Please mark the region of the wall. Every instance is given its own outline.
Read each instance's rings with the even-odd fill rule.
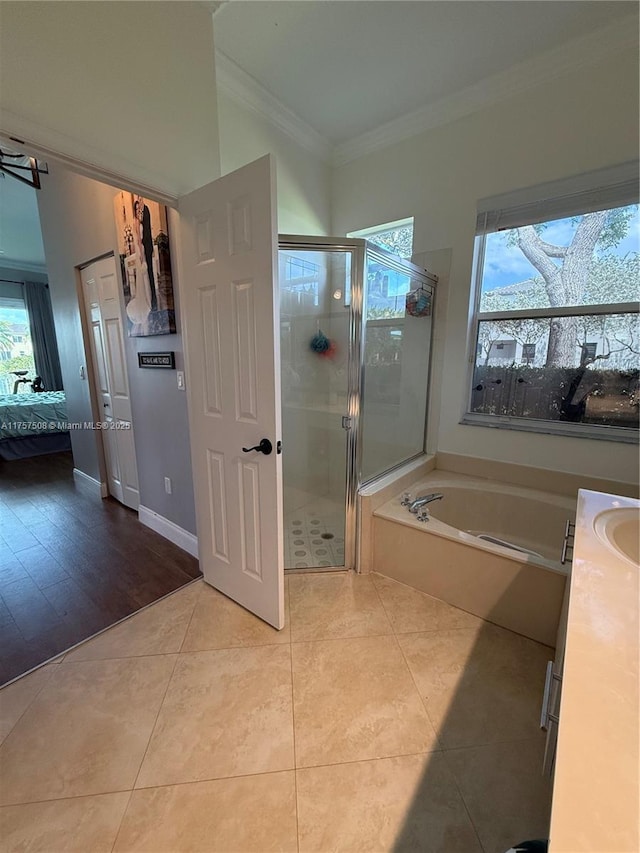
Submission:
[[[637,450],[633,445],[459,425],[467,390],[466,347],[473,245],[477,199],[631,160],[638,157],[638,111],[637,52],[628,50],[607,61],[585,67],[459,120],[355,160],[334,171],[332,189],[332,229],[338,234],[410,216],[415,216],[414,252],[418,253],[450,248],[451,256],[444,341],[438,334],[441,394],[437,447],[441,451],[509,461],[629,482],[637,475]]]
[[[93,420],[89,384],[79,376],[80,366],[86,364],[78,300],[76,266],[116,249],[116,239],[113,204],[116,189],[50,164],[50,174],[43,179],[43,188],[38,194],[40,216],[69,417],[72,422]],[[127,357],[135,434],[141,503],[190,532],[195,533],[195,515],[191,469],[186,395],[177,389],[175,371],[142,370],[137,367],[137,351],[168,349],[175,350],[177,369],[184,369],[182,335],[149,338],[126,338]],[[71,431],[75,467],[96,479],[101,479],[99,451],[96,434],[91,431]],[[173,494],[165,495],[163,482],[165,476],[172,478]],[[178,295],[174,282],[178,330],[180,326]]]
[[[22,282],[26,281],[47,283],[48,279],[46,272],[37,272],[19,268],[9,267],[4,267],[0,265],[0,280],[7,280],[10,282]],[[21,284],[7,284],[0,284],[5,290],[1,295],[8,296],[14,296],[17,298],[22,298]],[[15,288],[20,288],[20,292],[12,290]],[[10,294],[9,290],[13,291]]]
[[[326,235],[330,233],[330,170],[329,165],[305,149],[264,119],[219,90],[217,99],[219,120],[221,173],[227,173],[268,153],[272,153],[276,159],[278,210],[278,227],[280,233],[311,235]]]
[[[98,166],[174,195],[187,192],[219,176],[212,20],[205,3],[191,2],[1,2],[2,29],[0,41],[1,127],[15,136]]]

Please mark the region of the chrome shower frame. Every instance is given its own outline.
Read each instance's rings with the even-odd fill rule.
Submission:
[[[361,477],[362,465],[362,420],[361,416],[365,377],[364,361],[366,326],[364,321],[365,311],[365,295],[364,280],[367,258],[371,256],[400,272],[408,274],[413,278],[435,285],[437,278],[426,270],[400,258],[361,238],[307,236],[280,234],[278,241],[278,249],[326,252],[348,252],[351,257],[347,411],[344,415],[350,419],[350,427],[347,431],[346,462],[345,539],[344,565],[339,566],[286,569],[290,573],[300,572],[341,571],[348,569],[357,569],[357,543],[359,532],[358,503],[358,491],[363,482]],[[370,479],[375,480],[389,472],[385,471]],[[404,460],[397,466],[393,466],[390,470],[405,464],[408,460]]]

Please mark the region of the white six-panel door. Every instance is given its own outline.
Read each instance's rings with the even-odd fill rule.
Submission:
[[[277,238],[274,163],[268,155],[180,199],[181,304],[186,346],[190,427],[200,565],[206,581],[278,629],[284,627],[284,570],[283,549],[279,331],[279,304],[277,288]],[[269,455],[249,449],[257,445],[266,438],[274,447]]]
[[[125,357],[123,324],[120,306],[120,285],[114,256],[110,256],[94,262],[81,270],[82,287],[89,330],[95,382],[100,409],[99,422],[107,424],[108,428],[102,431],[109,491],[112,496],[127,506],[137,510],[139,503],[138,480],[130,397]]]

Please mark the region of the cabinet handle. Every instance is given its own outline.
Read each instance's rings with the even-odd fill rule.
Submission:
[[[565,565],[567,558],[567,550],[571,549],[573,557],[573,541],[575,534],[575,524],[569,520],[566,521],[565,532],[561,556],[561,563]]]
[[[551,713],[549,709],[552,691],[551,690],[553,680],[561,684],[562,677],[553,671],[554,661],[549,661],[547,665],[540,723],[540,728],[546,731],[550,721],[558,723],[559,719],[558,715]]]
[[[553,661],[549,661],[547,665],[546,672],[542,706],[541,710],[540,727],[542,730],[546,730],[548,717],[547,717],[550,698],[551,684],[553,669]]]

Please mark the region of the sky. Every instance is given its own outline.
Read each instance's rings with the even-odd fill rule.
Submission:
[[[27,312],[25,308],[13,307],[2,307],[0,310],[0,320],[4,320],[10,323],[28,324]]]
[[[518,247],[508,245],[505,232],[487,235],[482,291],[488,291],[525,280],[539,275],[538,271],[528,262]],[[635,213],[630,221],[626,237],[614,248],[607,250],[607,254],[611,253],[622,257],[630,252],[640,252],[640,207],[635,205]],[[544,232],[544,238],[547,242],[568,246],[578,225],[570,218],[553,221]],[[597,247],[596,254],[602,254]]]

